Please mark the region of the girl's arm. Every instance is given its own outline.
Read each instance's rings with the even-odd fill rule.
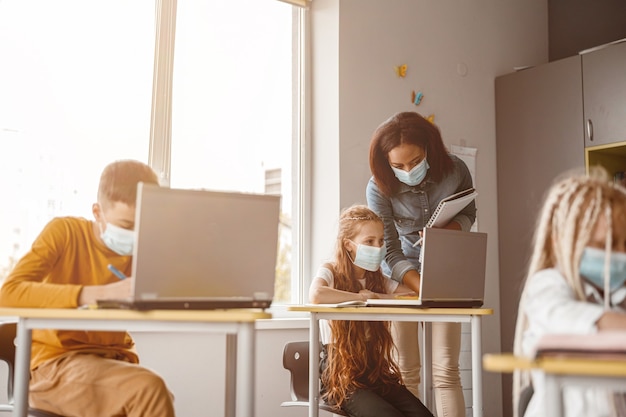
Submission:
[[[626,314],[620,312],[612,311],[605,311],[596,323],[597,328],[601,331],[606,330],[626,330]]]
[[[316,304],[334,304],[349,301],[364,301],[370,298],[378,298],[376,294],[368,290],[362,290],[358,293],[356,293],[335,289],[329,286],[323,278],[318,277],[313,279],[309,291],[309,302]]]

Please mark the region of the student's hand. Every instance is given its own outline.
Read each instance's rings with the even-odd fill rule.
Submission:
[[[96,304],[96,300],[103,299],[126,298],[131,296],[131,290],[132,278],[125,278],[127,279],[104,285],[84,286],[78,298],[78,305],[91,305]]]
[[[379,298],[378,295],[378,294],[366,289],[363,289],[359,291],[359,293],[361,296],[363,301],[368,300],[366,299]]]
[[[105,291],[105,298],[127,298],[131,296],[132,286],[132,276],[127,278],[113,283],[107,284],[103,286]]]

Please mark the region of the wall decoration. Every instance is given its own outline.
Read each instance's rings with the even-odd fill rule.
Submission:
[[[407,64],[402,64],[402,65],[394,67],[394,69],[398,77],[404,78],[406,75],[407,70],[408,68]]]
[[[434,124],[435,116],[434,114],[430,114],[426,119],[430,122]]]
[[[424,96],[422,92],[418,92],[412,91],[411,98],[412,103],[417,106],[418,105],[420,104],[422,99]]]

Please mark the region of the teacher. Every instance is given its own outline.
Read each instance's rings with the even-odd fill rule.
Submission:
[[[382,266],[386,275],[417,292],[420,288],[420,244],[415,245],[420,238],[421,233],[440,201],[444,198],[473,186],[470,172],[463,161],[446,150],[438,128],[416,112],[403,112],[394,115],[379,126],[373,134],[370,145],[370,168],[372,176],[367,185],[366,194],[368,206],[382,218],[384,225],[384,235],[387,254]],[[465,417],[465,407],[459,371],[459,359],[461,336],[461,323],[432,323],[432,364],[437,416],[442,417]],[[418,323],[394,322],[392,328],[398,352],[398,362],[406,387],[417,396],[421,366],[418,341]],[[469,231],[476,218],[476,206],[473,200],[443,228]]]

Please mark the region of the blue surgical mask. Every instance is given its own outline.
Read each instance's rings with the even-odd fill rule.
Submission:
[[[106,228],[101,234],[100,236],[107,247],[113,251],[120,255],[132,255],[134,244],[134,231],[122,228],[107,222]]]
[[[365,245],[361,244],[357,244],[354,242],[357,246],[356,256],[353,261],[354,264],[359,267],[369,271],[377,271],[380,267],[381,264],[384,259],[386,254],[386,250],[385,246],[379,247]]]
[[[405,171],[401,169],[391,166],[392,169],[397,179],[402,182],[410,186],[414,186],[420,184],[424,179],[426,175],[429,168],[429,165],[425,157],[424,159],[409,171]]]
[[[604,289],[604,268],[606,251],[596,248],[586,247],[583,252],[579,268],[580,275],[581,275],[600,289]],[[623,286],[626,281],[626,253],[620,252],[612,252],[609,259],[610,277],[610,291],[612,292]]]

